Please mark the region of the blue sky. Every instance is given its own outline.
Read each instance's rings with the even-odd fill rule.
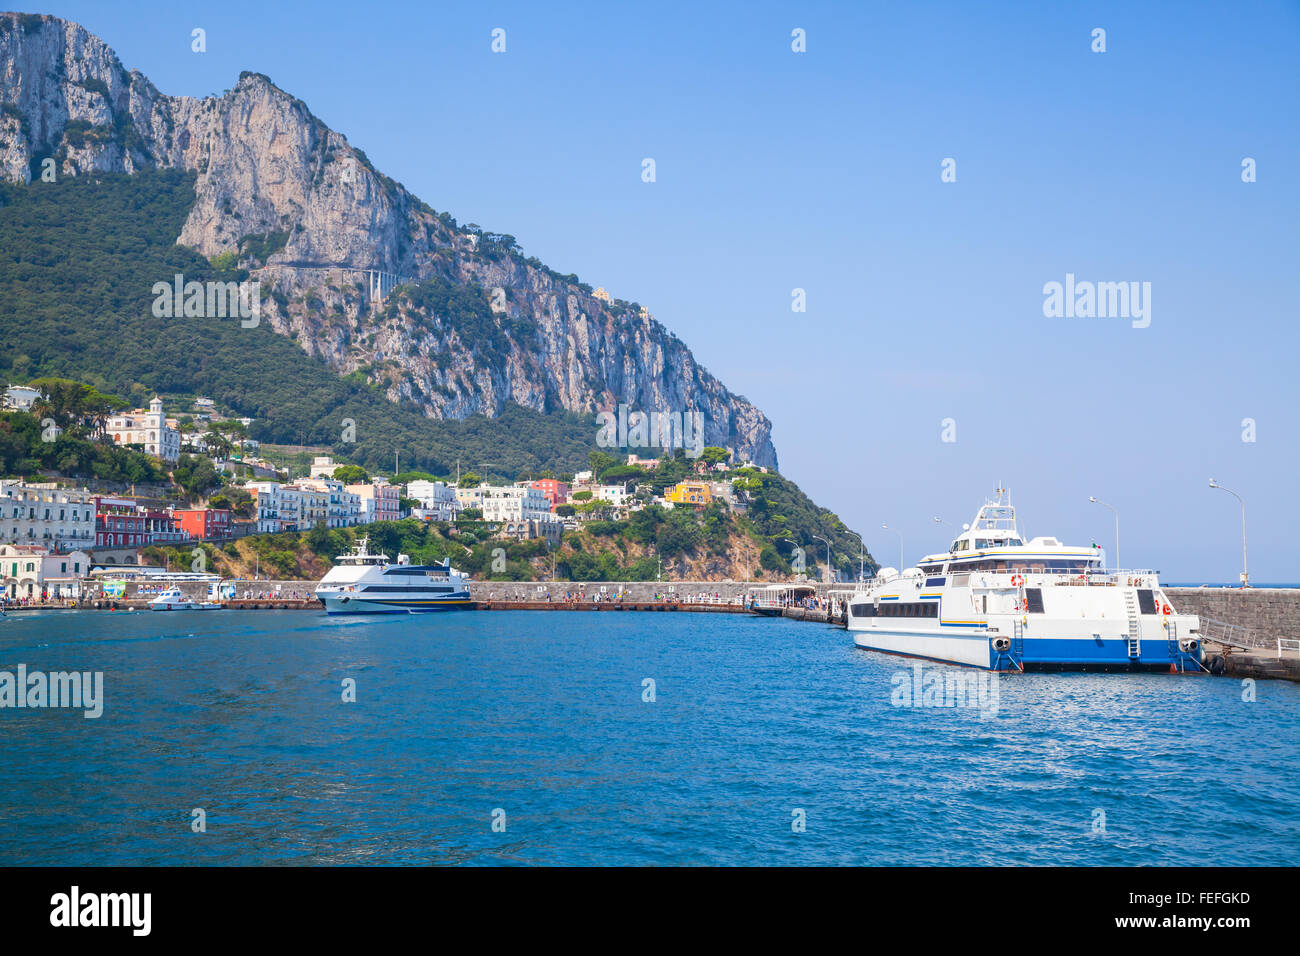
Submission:
[[[897,562],[897,539],[879,525],[901,528],[909,562],[949,541],[935,514],[959,527],[999,481],[1011,488],[1026,531],[1081,543],[1114,541],[1111,513],[1086,501],[1093,494],[1120,509],[1122,564],[1162,569],[1166,580],[1233,580],[1241,567],[1238,503],[1207,485],[1212,475],[1247,499],[1254,581],[1300,581],[1297,424],[1300,3],[521,4],[140,2],[52,2],[38,10],[82,22],[168,94],[210,95],[231,87],[243,69],[266,73],[437,210],[516,236],[527,254],[650,308],[720,380],[768,413],[784,472],[855,528],[885,563]],[[1069,272],[1081,280],[1151,282],[1151,326],[1138,330],[1123,318],[1044,318],[1042,287]],[[207,53],[190,52],[192,28],[207,30]],[[806,289],[807,312],[791,313],[791,289]],[[1256,159],[1258,181],[1241,182],[1242,158]],[[656,159],[657,182],[641,182],[642,158]],[[506,54],[489,51],[495,27],[506,29]],[[940,162],[955,159],[957,182],[940,182]],[[806,30],[807,53],[791,52],[793,28]],[[1096,27],[1106,29],[1106,53],[1091,52]],[[1241,441],[1245,418],[1255,420],[1256,441]],[[955,442],[941,441],[947,418],[955,421]]]

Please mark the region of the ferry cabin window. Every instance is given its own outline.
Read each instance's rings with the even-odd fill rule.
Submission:
[[[934,587],[943,586],[945,582],[945,578],[941,576],[937,577],[927,577],[925,584],[926,587]]]
[[[1139,589],[1137,593],[1138,597],[1139,608],[1140,614],[1153,614],[1157,613],[1156,606],[1152,590],[1148,589]]]
[[[1041,588],[1026,588],[1025,591],[1027,613],[1044,613],[1043,605],[1042,592]]]
[[[449,586],[429,586],[413,585],[401,586],[367,585],[361,589],[365,592],[394,593],[404,593],[408,594],[421,591],[441,593],[453,592],[453,588]]]
[[[881,604],[877,611],[877,616],[894,617],[938,617],[938,607],[937,603],[921,603]]]
[[[873,604],[867,603],[853,604],[851,610],[854,617],[875,617],[875,608]]]

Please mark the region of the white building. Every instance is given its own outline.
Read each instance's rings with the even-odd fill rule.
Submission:
[[[454,489],[458,507],[462,511],[469,508],[482,509],[484,490],[489,486],[481,484],[472,488],[466,488],[458,487]]]
[[[361,523],[361,501],[360,496],[348,491],[342,482],[331,478],[309,478],[299,480],[295,484],[315,494],[324,495],[325,509],[324,521],[329,529],[351,526]]]
[[[37,544],[55,551],[81,547],[93,547],[95,539],[95,496],[86,489],[60,489],[53,483],[28,484],[20,480],[0,480],[0,540],[21,544]]]
[[[280,490],[281,512],[281,530],[288,531],[303,530],[307,527],[303,522],[303,503],[302,490],[294,485],[281,485]]]
[[[286,517],[296,523],[296,513],[291,516],[286,516],[284,512],[284,499],[281,483],[272,481],[259,481],[246,483],[245,488],[253,498],[255,530],[259,533],[274,533],[284,530],[283,523]]]
[[[6,545],[0,545],[0,579],[5,597],[11,600],[26,598],[34,600],[78,597],[80,593],[80,580],[89,573],[92,560],[86,551],[74,550],[67,553],[54,553],[39,545]]]
[[[120,445],[137,444],[143,446],[146,453],[156,456],[167,462],[176,462],[180,452],[180,436],[178,431],[168,425],[162,410],[162,401],[156,397],[150,402],[148,411],[137,409],[130,412],[112,416],[108,420],[107,429],[114,442]]]
[[[310,477],[313,479],[321,478],[332,479],[335,469],[340,466],[335,463],[331,456],[314,456],[310,471]]]
[[[616,484],[612,485],[601,485],[590,488],[593,494],[593,498],[609,502],[616,507],[624,507],[632,498],[632,494],[628,489],[627,485]]]
[[[481,505],[484,520],[511,522],[528,521],[549,522],[557,520],[550,510],[550,502],[542,490],[522,485],[510,486],[481,486],[483,492]]]
[[[458,498],[455,489],[443,481],[416,480],[409,483],[406,487],[406,497],[418,501],[420,513],[416,516],[429,520],[446,521],[454,521],[458,506]]]
[[[13,385],[8,387],[5,394],[3,403],[5,408],[26,412],[30,412],[32,405],[40,396],[40,392],[36,389],[30,387]]]
[[[291,487],[299,496],[298,520],[297,524],[298,530],[307,531],[321,523],[330,528],[330,492],[307,481],[297,481]]]

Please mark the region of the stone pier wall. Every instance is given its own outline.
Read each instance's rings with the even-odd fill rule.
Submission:
[[[1165,592],[1179,612],[1188,613],[1242,627],[1252,632],[1255,637],[1274,647],[1279,638],[1293,639],[1300,638],[1300,589],[1180,588],[1166,588]]]

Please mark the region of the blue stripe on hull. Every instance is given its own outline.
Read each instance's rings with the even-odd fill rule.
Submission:
[[[328,615],[389,614],[422,613],[468,609],[472,602],[467,598],[420,601],[365,601],[354,599],[343,609],[327,609]]]
[[[1088,637],[1075,639],[1065,638],[1050,639],[1042,638],[1026,638],[1023,642],[1024,651],[1021,659],[1023,663],[1084,664],[1128,664],[1130,660],[1127,641],[1122,639],[1098,640]],[[1186,655],[1175,646],[1171,653],[1169,641],[1160,639],[1153,639],[1140,642],[1140,663],[1154,665],[1176,663],[1189,659],[1198,659],[1198,655]]]
[[[937,635],[946,638],[960,637],[967,640],[988,641],[988,664],[975,665],[924,653],[930,634],[913,632],[887,632],[890,636],[910,638],[915,645],[906,651],[857,643],[858,637],[869,641],[872,631],[852,631],[859,648],[898,656],[929,660],[961,666],[980,666],[1001,671],[1019,671],[1013,657],[1025,670],[1058,670],[1103,671],[1158,670],[1167,671],[1172,663],[1180,670],[1203,672],[1200,666],[1201,652],[1187,654],[1163,639],[1151,639],[1140,642],[1140,658],[1130,660],[1127,641],[1120,639],[1098,641],[1090,636],[1078,638],[1023,638],[1023,652],[1019,654],[993,652],[991,641],[983,635],[970,635],[948,632]]]

